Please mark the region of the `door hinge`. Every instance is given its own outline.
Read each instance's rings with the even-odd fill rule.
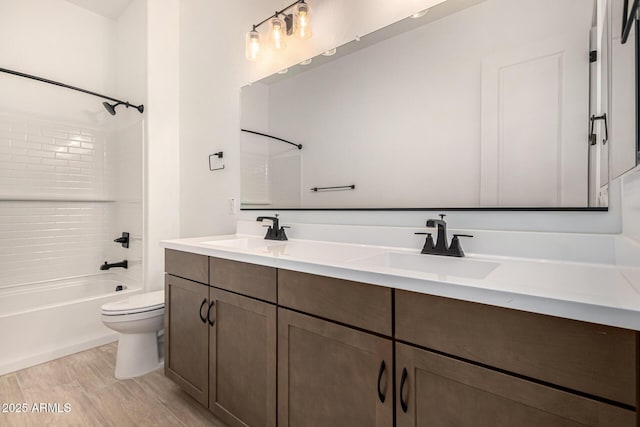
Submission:
[[[589,57],[590,63],[593,63],[597,61],[598,59],[597,50],[592,50],[594,51],[590,51]]]

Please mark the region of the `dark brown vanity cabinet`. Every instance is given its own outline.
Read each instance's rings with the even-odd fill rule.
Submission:
[[[393,425],[393,344],[391,338],[391,289],[290,271],[279,270],[278,287],[278,350],[278,426],[345,426],[380,427]]]
[[[165,351],[165,375],[180,386],[200,403],[206,406],[209,398],[208,391],[208,382],[209,366],[208,357],[210,328],[206,319],[209,296],[209,289],[207,285],[187,280],[167,274],[165,278]]]
[[[303,273],[167,250],[165,374],[230,426],[369,426],[373,427],[468,426],[552,426],[637,427],[639,332],[423,294]]]
[[[334,426],[391,427],[393,423],[393,391],[392,377],[393,349],[391,340],[279,307],[278,336],[279,355],[278,366],[278,426]]]
[[[165,250],[165,257],[165,293],[165,342],[165,375],[174,381],[205,407],[208,403],[208,375],[209,371],[208,358],[209,327],[206,317],[209,306],[208,267],[208,258],[204,256],[172,250]]]
[[[622,329],[404,291],[396,291],[396,334],[397,426],[591,426],[636,427],[637,372],[636,332]]]
[[[209,393],[208,406],[213,413],[230,426],[276,426],[276,305],[274,305],[211,287],[210,299],[214,306],[211,312],[211,317],[214,324],[210,329],[209,342]]]
[[[167,250],[165,285],[165,374],[222,420],[229,426],[276,426],[276,342],[275,269],[255,269],[250,266],[239,273],[234,270],[240,264],[199,255]],[[250,296],[270,297],[262,291],[270,285],[273,291],[272,302],[261,301]],[[219,288],[231,289],[251,296],[242,295]],[[189,269],[198,270],[198,274],[188,273]],[[179,274],[193,280],[172,275]],[[206,281],[201,283],[192,279]]]
[[[630,411],[493,370],[485,368],[401,343],[396,344],[396,377],[398,381],[397,427],[436,427],[440,426],[481,427],[555,427],[573,426],[614,427],[635,426],[635,413]]]

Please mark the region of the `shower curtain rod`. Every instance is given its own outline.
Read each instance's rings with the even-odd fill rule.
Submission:
[[[142,113],[143,105],[136,106],[125,101],[122,101],[118,99],[94,92],[59,82],[37,76],[24,73],[4,68],[0,68],[0,72],[2,72],[13,75],[26,78],[61,87],[74,90],[101,98],[113,101],[117,103],[122,104],[133,107],[137,109]]]

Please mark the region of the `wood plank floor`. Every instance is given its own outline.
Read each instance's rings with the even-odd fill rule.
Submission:
[[[202,426],[225,427],[225,425],[181,390],[159,370],[131,380],[117,380],[114,376],[114,367],[116,355],[116,342],[42,364],[0,377],[0,426],[154,426]],[[30,412],[34,403],[58,404],[60,412]],[[30,409],[28,413],[7,413],[1,411],[13,403],[27,403]],[[64,412],[64,403],[70,404],[70,412]]]

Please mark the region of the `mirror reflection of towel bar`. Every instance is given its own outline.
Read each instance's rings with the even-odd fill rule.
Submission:
[[[347,186],[324,187],[316,187],[309,189],[314,192],[325,191],[332,191],[349,190],[353,190],[355,189],[355,185],[349,185]]]

